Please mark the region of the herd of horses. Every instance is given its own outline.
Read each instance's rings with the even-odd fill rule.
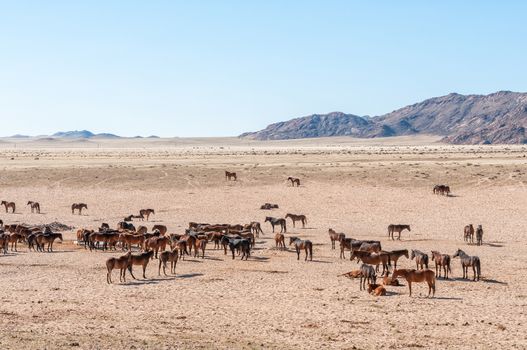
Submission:
[[[133,219],[148,220],[155,213],[155,209],[141,209],[138,215],[128,215],[113,228],[105,222],[97,230],[82,228],[77,231],[77,244],[83,245],[86,250],[123,250],[124,255],[106,259],[107,283],[112,283],[112,271],[118,269],[121,282],[125,282],[127,270],[134,280],[132,266],[140,266],[146,279],[146,267],[152,259],[159,259],[158,274],[165,273],[170,262],[170,273],[175,274],[178,260],[185,260],[185,255],[204,259],[209,242],[214,243],[214,249],[222,249],[226,256],[229,250],[233,259],[248,260],[254,247],[263,231],[260,223],[255,221],[245,224],[214,224],[190,222],[184,234],[169,233],[166,225],[153,225],[150,231],[145,225],[136,226],[132,223]],[[330,228],[328,232],[332,249],[336,249],[337,241],[340,248],[340,259],[345,258],[346,251],[350,251],[350,261],[356,260],[362,264],[358,270],[353,270],[342,275],[353,278],[360,278],[360,288],[378,296],[386,295],[386,286],[399,286],[398,277],[404,278],[408,284],[410,296],[412,292],[412,283],[427,282],[429,289],[428,295],[435,295],[436,285],[436,277],[447,279],[451,276],[451,260],[459,257],[463,272],[463,278],[469,279],[468,268],[472,268],[474,281],[480,280],[481,266],[479,257],[469,255],[459,249],[452,256],[432,250],[430,256],[435,265],[435,272],[429,269],[429,255],[417,249],[403,249],[388,251],[382,249],[381,242],[377,240],[362,240],[351,238]],[[63,241],[62,234],[53,232],[48,228],[30,227],[18,224],[4,225],[0,219],[0,249],[6,254],[11,244],[11,251],[16,251],[19,243],[27,244],[29,251],[53,252],[53,243],[57,240]],[[266,217],[264,223],[270,223],[274,237],[276,249],[286,250],[287,219],[291,220],[294,228],[299,221],[304,229],[307,222],[306,215],[286,213],[285,217]],[[313,242],[294,236],[289,236],[289,246],[293,246],[299,260],[303,251],[305,261],[313,261]],[[475,227],[470,223],[464,229],[464,241],[473,244],[475,235],[477,245],[483,244],[483,232],[482,225]],[[388,229],[388,238],[400,240],[402,231],[412,232],[409,224],[389,224]],[[397,261],[403,257],[415,261],[416,269],[397,269]],[[445,185],[436,185],[433,190],[434,194],[450,195],[450,187]],[[80,216],[83,209],[88,209],[87,203],[74,203],[71,207],[72,215],[76,210]],[[7,213],[17,211],[15,202],[1,201]],[[40,206],[38,202],[28,201],[32,213],[40,213]],[[237,180],[237,173],[225,171],[226,180]],[[294,186],[300,186],[300,179],[289,177],[287,180]],[[265,203],[260,209],[270,209],[279,208],[276,204]],[[382,265],[383,284],[377,284],[377,275]],[[276,226],[280,226],[280,232],[275,233]],[[393,264],[393,271],[390,278],[390,271]]]
[[[395,281],[399,277],[405,278],[408,284],[410,296],[412,292],[412,282],[426,282],[429,287],[429,294],[435,295],[435,284],[436,276],[440,278],[443,273],[443,279],[449,279],[451,272],[451,259],[459,257],[463,273],[463,279],[469,279],[468,269],[473,268],[473,281],[479,281],[481,277],[481,264],[478,256],[470,256],[459,248],[453,255],[443,254],[435,250],[431,250],[431,258],[435,265],[435,272],[429,269],[429,258],[428,254],[416,249],[408,251],[407,249],[388,251],[382,249],[380,241],[362,240],[346,237],[345,233],[338,233],[330,228],[328,232],[332,249],[336,249],[336,241],[340,246],[340,258],[345,258],[345,252],[350,250],[350,261],[357,260],[358,263],[362,263],[360,269],[351,271],[341,275],[351,278],[360,278],[360,289],[366,289],[366,280],[369,284],[368,291],[373,295],[386,295],[385,287],[376,284],[377,274],[380,264],[382,267],[383,285],[400,285]],[[397,269],[397,262],[402,257],[415,261],[416,269]],[[388,228],[388,236],[393,238],[393,232],[399,232],[399,240],[402,229],[410,229],[410,225],[396,225],[390,224]],[[481,225],[479,225],[480,237],[477,244],[481,246],[483,231]],[[392,277],[389,277],[392,262],[394,266]],[[470,225],[465,227],[465,232]]]

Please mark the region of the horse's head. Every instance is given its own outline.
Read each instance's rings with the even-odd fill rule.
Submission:
[[[291,237],[290,238],[289,245],[292,245],[297,239],[298,241],[298,237],[293,236]]]
[[[264,222],[271,222],[272,220],[272,218],[270,217],[266,217]]]
[[[285,215],[285,219],[286,218],[292,217],[292,214],[288,213]]]
[[[458,249],[457,250],[453,255],[452,257],[454,258],[458,257],[463,254],[464,254],[462,250]]]
[[[406,225],[406,226],[409,232],[410,231],[411,231],[410,225]]]
[[[0,205],[5,205],[8,203],[4,200],[2,201],[1,201]]]
[[[395,269],[392,274],[392,275],[391,279],[394,280],[398,278],[396,277],[402,276],[402,272],[401,274],[400,270]]]
[[[413,260],[415,258],[416,254],[415,250],[411,250],[410,259]]]
[[[58,233],[57,235],[58,239],[60,239],[61,242],[63,242],[63,238],[62,233]]]
[[[344,233],[340,233],[338,236],[338,240],[341,242],[346,238]]]
[[[431,258],[433,262],[435,259],[435,255],[439,253],[435,251],[431,251]]]
[[[33,202],[32,201],[28,201],[27,204],[27,205],[31,205]]]

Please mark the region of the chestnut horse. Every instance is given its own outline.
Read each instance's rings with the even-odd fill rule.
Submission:
[[[307,223],[307,219],[305,215],[297,215],[289,213],[287,213],[285,217],[286,219],[289,218],[292,220],[293,226],[294,228],[297,221],[301,221],[302,223],[302,228],[305,228],[305,224]]]
[[[126,282],[125,276],[126,268],[129,268],[131,264],[131,252],[126,253],[128,254],[122,256],[118,258],[111,258],[107,259],[106,263],[107,271],[107,282],[108,284],[112,283],[111,274],[113,269],[120,269],[120,282]]]
[[[28,201],[27,205],[29,205],[31,209],[31,213],[37,212],[36,213],[40,214],[40,206],[38,202]]]
[[[443,268],[444,272],[444,278],[448,280],[449,271],[451,274],[451,270],[450,265],[451,260],[450,256],[446,254],[442,254],[436,251],[431,251],[432,261],[436,262],[435,263],[435,272],[437,277],[441,277],[441,268]]]
[[[6,213],[8,213],[8,209],[10,208],[12,209],[12,213],[15,213],[16,208],[16,204],[13,202],[8,202],[4,200],[4,201],[1,202],[0,205],[4,205]]]
[[[392,279],[396,279],[397,277],[401,276],[405,278],[408,284],[409,290],[409,296],[413,295],[412,294],[412,282],[426,282],[429,287],[429,291],[428,295],[429,297],[431,292],[435,297],[435,281],[436,283],[435,275],[433,271],[428,269],[424,270],[404,269],[394,270],[392,277]]]
[[[404,256],[408,259],[409,259],[409,254],[407,249],[402,249],[404,250],[395,250],[387,252],[389,254],[390,260],[394,262],[394,269],[397,269],[397,263],[398,259]]]
[[[277,249],[286,250],[285,242],[285,238],[284,234],[280,233],[276,233],[275,236],[274,241],[275,239],[275,246]]]
[[[231,178],[235,181],[237,181],[237,176],[236,172],[233,172],[225,171],[225,178],[230,181],[231,179]]]
[[[162,225],[157,224],[152,227],[152,231],[158,230],[159,231],[161,236],[164,236],[167,232],[167,226],[163,225]]]
[[[291,177],[287,177],[289,178],[287,180],[291,182],[291,186],[294,187],[295,187],[295,183],[298,188],[300,185],[300,179]]]
[[[312,261],[313,255],[313,245],[311,241],[309,240],[302,240],[297,237],[290,237],[289,245],[290,245],[294,244],[297,255],[297,260],[299,260],[301,250],[305,250],[305,261],[307,261],[309,255],[310,261]]]
[[[71,207],[72,213],[73,215],[75,210],[78,210],[78,214],[81,215],[83,207],[84,209],[88,209],[88,208],[87,204],[83,203],[73,203]]]

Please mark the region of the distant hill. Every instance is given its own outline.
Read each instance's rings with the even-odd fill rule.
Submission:
[[[270,125],[261,131],[246,133],[239,136],[260,140],[275,140],[314,137],[339,136],[349,136],[362,138],[371,137],[383,137],[422,134],[426,134],[443,136],[443,142],[458,144],[510,144],[527,143],[527,94],[505,91],[487,95],[462,95],[454,93],[445,96],[433,98],[405,107],[384,115],[371,118],[336,112],[325,114],[316,114]]]
[[[57,132],[50,136],[53,136],[51,137],[64,138],[83,138],[104,137],[110,137],[115,138],[119,136],[112,134],[101,133],[103,134],[95,134],[87,130],[76,130],[74,131]]]

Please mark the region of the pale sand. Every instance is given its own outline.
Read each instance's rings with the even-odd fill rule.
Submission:
[[[55,221],[78,227],[97,228],[102,221],[114,226],[122,217],[147,207],[156,208],[152,223],[166,224],[171,232],[181,233],[190,220],[217,223],[243,223],[264,220],[266,215],[282,216],[289,212],[308,215],[308,228],[295,230],[288,220],[289,233],[314,241],[314,262],[297,261],[295,252],[275,251],[269,224],[263,224],[265,233],[249,261],[232,260],[221,251],[207,250],[205,260],[191,259],[177,263],[177,278],[157,277],[157,259],[147,269],[148,279],[119,284],[117,271],[113,273],[114,285],[106,284],[105,260],[122,252],[90,252],[73,244],[74,232],[65,233],[66,241],[57,245],[55,254],[29,253],[24,245],[17,254],[0,255],[0,345],[4,348],[50,348],[78,346],[82,348],[315,348],[523,348],[527,346],[526,306],[527,234],[526,147],[450,146],[430,143],[433,139],[353,140],[343,138],[284,142],[248,142],[232,139],[195,139],[162,146],[163,140],[101,141],[98,148],[74,141],[58,147],[33,141],[7,140],[0,147],[0,197],[18,203],[17,214],[0,214],[5,223],[47,223]],[[336,276],[360,266],[339,258],[339,250],[331,250],[327,233],[329,226],[356,238],[381,239],[384,249],[413,248],[428,252],[433,249],[452,254],[458,247],[481,258],[483,282],[462,281],[458,259],[453,259],[453,280],[437,282],[436,298],[426,298],[427,286],[415,284],[413,297],[409,297],[407,287],[388,287],[389,296],[377,298],[359,290],[358,281]],[[485,246],[469,246],[462,241],[462,230],[466,223],[483,224]],[[386,226],[391,223],[411,223],[412,232],[403,232],[401,243],[387,240]],[[454,196],[450,198],[431,195],[435,183],[450,183]],[[81,201],[90,207],[83,216],[71,215],[70,204]],[[29,199],[41,202],[43,215],[31,214],[25,204]],[[290,175],[302,178],[301,188],[289,188],[284,179]],[[238,171],[239,182],[224,181],[223,170]],[[265,202],[278,203],[281,208],[270,212],[257,209]],[[402,257],[400,267],[414,267],[413,262]]]

